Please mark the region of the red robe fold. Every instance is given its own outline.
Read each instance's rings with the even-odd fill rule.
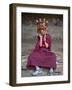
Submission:
[[[39,36],[35,47],[35,48],[29,56],[28,59],[27,64],[27,68],[30,69],[35,68],[35,66],[38,66],[44,68],[54,68],[55,70],[56,66],[56,57],[55,52],[54,54],[51,50],[51,40],[52,42],[51,37],[48,33],[46,36],[46,41],[48,44],[48,48],[42,47],[39,46],[40,38],[39,40]],[[44,41],[42,43],[44,46]],[[42,37],[42,39],[43,39],[43,38]]]

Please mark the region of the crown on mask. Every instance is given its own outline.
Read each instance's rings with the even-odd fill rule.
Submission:
[[[37,29],[38,32],[42,30],[47,30],[48,28],[48,20],[44,19],[46,18],[42,19],[40,17],[37,21],[36,19]]]

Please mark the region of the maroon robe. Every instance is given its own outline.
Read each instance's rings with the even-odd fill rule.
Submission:
[[[56,66],[56,57],[55,53],[51,52],[51,37],[48,33],[46,36],[46,41],[48,44],[48,48],[44,47],[40,47],[39,43],[40,41],[39,35],[38,38],[35,48],[29,56],[28,59],[27,64],[27,68],[30,69],[35,68],[35,66],[38,66],[44,68],[54,68],[55,70]],[[44,40],[42,43],[44,44]]]

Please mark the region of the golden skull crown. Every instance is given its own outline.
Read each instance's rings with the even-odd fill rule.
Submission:
[[[36,19],[37,29],[38,32],[42,30],[47,30],[48,28],[48,20],[44,19],[46,18],[42,19],[40,17],[37,21]]]

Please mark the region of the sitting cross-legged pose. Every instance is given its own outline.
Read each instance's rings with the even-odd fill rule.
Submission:
[[[52,43],[51,37],[48,33],[48,20],[47,22],[45,18],[43,19],[39,18],[39,20],[36,20],[37,30],[38,35],[37,36],[37,41],[36,45],[34,49],[28,57],[27,63],[27,67],[28,69],[32,69],[33,70],[32,75],[37,75],[43,72],[41,68],[45,68],[48,69],[49,73],[53,73],[53,72],[56,68],[56,57],[55,53],[51,51],[51,41]]]

